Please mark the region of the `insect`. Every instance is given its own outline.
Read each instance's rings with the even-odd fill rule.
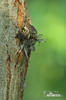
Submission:
[[[36,29],[34,28],[35,27],[30,24],[28,24],[26,25],[20,30],[18,32],[15,37],[15,38],[19,40],[19,45],[18,45],[20,48],[20,52],[24,52],[23,53],[26,57],[28,59],[30,55],[31,50],[34,50],[35,49],[35,45],[37,41],[39,41]]]

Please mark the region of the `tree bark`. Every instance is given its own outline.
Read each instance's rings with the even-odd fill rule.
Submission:
[[[18,29],[19,29],[23,26],[24,22],[24,16],[26,15],[28,18],[28,14],[26,10],[24,0],[0,0],[0,100],[23,100],[23,95],[24,91],[25,83],[26,74],[28,66],[28,61],[25,56],[24,56],[22,52],[18,52],[19,48],[16,44],[15,34],[16,35],[18,31]]]

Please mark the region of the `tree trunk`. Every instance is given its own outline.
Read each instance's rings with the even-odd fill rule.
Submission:
[[[18,1],[20,0],[0,0],[0,100],[23,100],[23,95],[25,83],[25,78],[27,70],[28,65],[28,61],[24,55],[23,56],[22,52],[18,53],[19,48],[16,44],[16,40],[15,37],[18,31],[18,29],[19,29],[23,26],[24,22],[23,19],[24,21],[24,15],[27,15],[28,16],[26,9],[25,10],[24,0]]]

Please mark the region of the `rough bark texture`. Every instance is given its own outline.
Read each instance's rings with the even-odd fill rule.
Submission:
[[[24,16],[25,14],[26,12],[25,11],[24,4],[24,0],[0,0],[0,100],[22,100],[23,96],[25,79],[26,74],[28,65],[28,61],[24,55],[23,56],[22,52],[18,53],[19,48],[17,47],[16,43],[15,36],[19,28],[21,28],[24,23],[23,24]],[[14,27],[17,25],[18,28]],[[24,9],[24,11],[23,11],[23,7]]]

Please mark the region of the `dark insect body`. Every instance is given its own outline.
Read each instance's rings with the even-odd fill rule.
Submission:
[[[30,24],[27,24],[27,25],[22,28],[22,29],[18,31],[17,35],[14,37],[17,39],[19,39],[20,43],[19,47],[20,45],[20,50],[24,53],[27,58],[28,59],[30,55],[31,50],[35,50],[35,46],[36,42],[39,42],[40,40],[38,37],[36,29]]]

